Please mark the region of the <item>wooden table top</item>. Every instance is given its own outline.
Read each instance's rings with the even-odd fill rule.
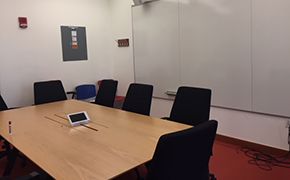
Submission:
[[[148,161],[152,158],[159,137],[164,134],[184,129],[191,127],[190,126],[124,111],[75,100],[67,100],[53,103],[16,109],[0,112],[0,134],[20,151],[53,177],[56,179],[78,179],[111,179]],[[91,120],[87,126],[91,127],[97,131],[81,126],[75,127],[71,127],[66,117],[67,114],[86,110]],[[10,120],[12,124],[12,134],[10,135],[8,131],[8,123]]]

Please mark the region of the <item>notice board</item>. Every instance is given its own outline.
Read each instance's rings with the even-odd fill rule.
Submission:
[[[85,27],[73,26],[61,26],[61,33],[62,45],[63,61],[77,61],[86,60],[88,59],[87,54],[87,50],[86,33],[86,29]]]

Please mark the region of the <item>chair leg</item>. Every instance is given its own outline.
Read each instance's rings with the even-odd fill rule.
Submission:
[[[137,176],[137,180],[142,180],[142,179],[139,172],[138,168],[137,167],[133,170],[135,170]]]
[[[10,152],[8,156],[8,161],[5,168],[3,175],[4,176],[9,176],[11,173],[15,164],[15,162],[19,152],[16,148],[13,148]]]
[[[3,147],[1,148],[5,149],[1,152],[0,153],[0,159],[4,157],[8,156],[11,150],[11,148],[9,142],[5,141],[3,143]]]
[[[41,174],[35,171],[33,172],[32,172],[29,174],[24,176],[18,177],[14,180],[41,180]]]
[[[0,159],[1,159],[7,155],[8,154],[4,151],[3,151],[1,152],[0,153]]]
[[[209,176],[209,180],[217,180],[214,174],[210,173]]]
[[[21,156],[22,160],[21,165],[23,167],[25,167],[27,163],[27,158],[25,156]]]

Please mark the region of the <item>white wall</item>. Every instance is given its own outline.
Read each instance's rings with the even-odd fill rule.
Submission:
[[[61,79],[65,86],[66,90],[70,90],[77,84],[87,82],[94,82],[103,78],[114,78],[119,80],[118,94],[123,95],[126,93],[129,83],[134,81],[134,71],[133,58],[131,8],[132,0],[49,0],[45,1],[31,0],[22,1],[16,0],[0,0],[1,4],[0,9],[0,20],[1,24],[0,35],[0,89],[1,93],[10,106],[28,105],[33,103],[33,97],[32,83],[35,81],[49,79]],[[276,117],[244,112],[218,108],[212,108],[211,113],[211,118],[219,120],[219,126],[218,133],[229,136],[262,144],[282,149],[288,150],[286,123],[287,119]],[[71,25],[86,26],[87,30],[88,56],[89,60],[76,62],[62,62],[62,56],[60,36],[60,25]],[[152,115],[157,117],[168,116],[173,101],[154,99],[152,106]],[[18,16],[27,16],[29,24],[28,30],[22,30],[18,28],[17,19]],[[130,38],[130,48],[118,48],[114,41],[118,38],[126,38]]]
[[[211,118],[219,121],[218,133],[224,135],[261,144],[286,150],[290,149],[287,142],[288,133],[288,129],[285,127],[288,119],[246,112],[219,108],[211,108]],[[124,49],[119,49],[115,48],[114,55],[114,78],[119,79],[120,87],[124,88],[118,93],[124,96],[125,88],[135,75],[132,74],[133,68],[133,54],[131,51],[132,45],[130,48]],[[131,18],[132,18],[130,7],[132,0],[111,0],[113,10],[114,10],[112,18],[114,33],[113,38],[116,38],[119,32],[123,36],[132,38]],[[154,99],[153,101],[151,115],[158,117],[168,116],[172,105],[172,101]],[[121,66],[121,70],[117,69]]]
[[[17,106],[29,105],[33,103],[33,90],[32,85],[34,81],[53,79],[61,79],[67,91],[73,89],[77,84],[84,83],[94,83],[98,80],[104,78],[112,78],[113,68],[110,49],[111,49],[111,22],[109,4],[107,0],[47,0],[43,1],[35,0],[27,0],[23,1],[17,0],[0,0],[0,20],[1,24],[0,35],[0,91],[10,107]],[[86,30],[88,51],[88,61],[66,62],[62,62],[62,53],[60,27],[62,25],[68,25],[85,26]],[[23,30],[18,27],[18,16],[24,16],[28,18],[28,28]]]
[[[118,94],[125,95],[129,84],[134,82],[134,73],[133,54],[132,27],[131,14],[131,10],[132,0],[110,0],[112,21],[112,38],[113,46],[112,50],[113,60],[113,67],[114,71],[112,76],[119,81],[118,88]],[[119,48],[115,40],[120,38],[129,38],[130,42],[130,47],[125,47]]]
[[[281,149],[289,150],[288,142],[288,130],[286,127],[287,119],[278,117],[259,114],[247,112],[232,110],[220,108],[212,107],[211,112],[210,118],[213,119],[218,120],[219,124],[218,130],[218,134],[224,135],[230,137],[232,137],[243,140]],[[152,104],[151,115],[158,117],[164,117],[169,115],[172,105],[172,101],[165,100],[159,99],[154,99]]]

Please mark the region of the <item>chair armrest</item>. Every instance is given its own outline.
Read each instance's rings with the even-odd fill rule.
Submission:
[[[70,98],[74,99],[76,94],[76,92],[74,91],[67,91],[69,92],[66,92],[66,94],[71,95],[73,96]]]
[[[169,117],[161,117],[161,119],[167,120],[171,120],[170,119]]]

